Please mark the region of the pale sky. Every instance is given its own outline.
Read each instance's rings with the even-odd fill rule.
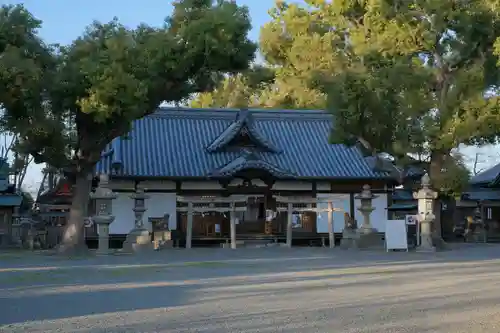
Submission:
[[[39,19],[43,20],[43,27],[40,31],[41,36],[48,42],[53,43],[67,44],[81,34],[85,27],[94,20],[105,22],[109,21],[115,16],[126,26],[133,27],[143,22],[152,25],[161,25],[164,19],[172,10],[171,1],[159,0],[148,0],[146,5],[143,1],[130,0],[126,1],[120,0],[92,0],[80,1],[58,0],[43,1],[37,0],[13,1],[0,0],[0,4],[15,4],[22,3]],[[274,4],[274,0],[236,0],[239,4],[248,6],[253,24],[253,29],[250,36],[253,40],[257,40],[261,26],[269,20],[268,11]],[[467,154],[472,165],[475,153],[480,153],[481,168],[486,168],[500,162],[500,148],[490,146],[481,148],[471,147],[460,149],[462,153]],[[41,171],[43,167],[39,165],[31,165],[24,183],[26,189],[34,194],[38,191],[42,176]]]

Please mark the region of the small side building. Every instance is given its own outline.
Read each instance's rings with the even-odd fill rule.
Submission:
[[[9,184],[8,173],[0,173],[0,247],[13,245],[13,226],[15,223],[16,213],[18,213],[18,209],[22,202],[23,198],[21,194],[16,192],[15,184]]]
[[[500,242],[500,163],[486,170],[471,178],[468,189],[462,193],[460,200],[457,201],[457,219],[463,223],[466,229],[466,220],[471,217],[476,217],[481,219],[485,226],[487,234],[487,241],[496,242]]]

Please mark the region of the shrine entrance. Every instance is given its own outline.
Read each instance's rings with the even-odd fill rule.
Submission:
[[[328,212],[329,247],[335,247],[333,213],[342,209],[334,207],[334,202],[330,199],[321,199],[302,197],[271,196],[272,203],[268,204],[264,202],[267,196],[259,195],[232,195],[227,197],[205,196],[192,197],[178,196],[177,201],[177,210],[180,216],[180,228],[186,237],[186,248],[191,248],[193,239],[209,239],[230,242],[231,248],[237,248],[237,242],[266,239],[272,242],[276,243],[281,239],[285,240],[286,246],[291,247],[293,237],[319,238],[316,229],[316,215],[323,212]],[[271,209],[273,202],[275,208]]]
[[[237,218],[236,213],[247,211],[247,197],[234,195],[227,197],[206,196],[190,197],[177,196],[177,210],[181,215],[181,230],[186,236],[186,248],[191,248],[193,237],[198,238],[227,239],[229,235],[231,242],[231,248],[236,248],[236,228]]]
[[[311,234],[317,234],[317,214],[324,212],[328,212],[328,230],[329,248],[335,247],[334,226],[333,212],[343,212],[343,209],[334,207],[334,199],[320,199],[307,197],[275,196],[278,215],[286,215],[286,247],[292,247],[292,240],[294,236],[311,238]],[[321,244],[324,246],[324,239]]]

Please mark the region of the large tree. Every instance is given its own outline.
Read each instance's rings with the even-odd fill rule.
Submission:
[[[497,142],[500,125],[500,107],[497,86],[499,74],[494,53],[494,41],[500,33],[500,13],[491,10],[486,1],[419,1],[391,2],[378,0],[369,2],[348,1],[317,4],[320,11],[326,14],[323,19],[335,32],[340,43],[337,57],[343,68],[339,75],[332,75],[326,79],[329,107],[336,118],[334,126],[337,142],[347,142],[354,135],[368,141],[374,150],[385,151],[401,157],[409,153],[424,155],[430,159],[429,174],[437,188],[447,187],[447,162],[453,150],[461,144],[478,145]]]
[[[4,113],[2,118],[4,127],[19,135],[19,150],[31,154],[37,163],[44,163],[65,171],[74,181],[74,195],[68,223],[64,233],[62,250],[80,249],[84,243],[82,230],[90,186],[90,175],[102,152],[112,139],[125,134],[130,130],[132,121],[154,112],[162,102],[181,102],[195,93],[210,90],[225,75],[247,69],[254,56],[255,46],[246,36],[251,27],[247,9],[230,1],[192,0],[179,0],[174,3],[174,11],[161,27],[140,26],[134,29],[127,28],[115,20],[105,24],[95,22],[87,28],[83,35],[66,47],[50,46],[37,35],[41,24],[24,6],[3,6],[0,11],[0,100]]]

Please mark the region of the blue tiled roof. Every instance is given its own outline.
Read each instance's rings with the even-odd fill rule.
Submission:
[[[10,195],[0,195],[0,206],[5,207],[9,207],[20,206],[22,201],[22,196],[20,195],[12,194]]]
[[[276,147],[260,133],[258,129],[254,125],[252,113],[248,110],[245,109],[238,113],[236,120],[221,133],[206,149],[210,152],[221,152],[238,134],[241,130],[246,130],[252,141],[256,142],[259,147],[267,151],[276,153],[282,151]]]
[[[239,168],[249,168],[253,162],[242,163],[242,151],[228,150],[220,151],[216,149],[209,151],[208,149],[220,135],[241,118],[240,110],[230,109],[213,110],[209,109],[162,108],[158,112],[134,122],[132,131],[125,138],[116,138],[103,153],[101,161],[96,165],[96,173],[106,173],[117,176],[132,177],[209,177],[226,165],[237,164]],[[383,179],[390,178],[388,172],[374,171],[366,159],[356,147],[349,147],[339,144],[330,144],[329,139],[332,123],[332,115],[322,111],[250,110],[252,130],[259,135],[259,140],[277,151],[256,151],[253,160],[266,165],[285,178],[290,175],[296,178],[369,179]]]
[[[405,204],[395,203],[386,208],[389,210],[413,210],[418,208],[418,205],[416,204]]]
[[[500,175],[500,164],[498,164],[472,177],[469,182],[472,185],[487,185],[490,183],[495,182]]]
[[[248,151],[244,151],[241,156],[237,158],[229,163],[217,169],[209,175],[211,176],[218,177],[216,176],[225,177],[232,176],[238,172],[243,170],[250,169],[257,169],[264,170],[268,172],[274,176],[278,178],[292,178],[296,176],[291,172],[287,170],[284,170],[277,166],[273,164],[261,159],[254,153]]]
[[[392,199],[395,201],[407,201],[414,200],[412,191],[411,190],[403,189],[397,189],[393,191]]]
[[[500,190],[489,189],[485,188],[486,189],[471,189],[461,194],[461,199],[465,201],[484,201],[482,200],[491,201],[500,201]]]

